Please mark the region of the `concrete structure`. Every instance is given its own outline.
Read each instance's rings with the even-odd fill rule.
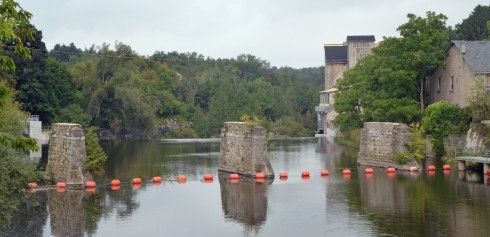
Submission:
[[[347,36],[347,41],[343,44],[324,44],[325,56],[325,90],[320,92],[320,104],[314,108],[317,113],[318,126],[317,136],[334,136],[338,133],[337,129],[333,126],[332,121],[336,116],[337,114],[334,109],[334,102],[333,95],[337,90],[336,85],[338,80],[342,78],[344,72],[351,68],[353,68],[360,59],[371,53],[372,49],[375,45],[375,37],[372,35],[368,35],[364,36]]]
[[[461,171],[465,171],[467,167],[466,163],[468,162],[475,163],[481,163],[483,166],[483,173],[486,174],[490,171],[490,154],[487,154],[483,156],[463,156],[455,158],[458,160],[458,170]]]
[[[39,119],[39,115],[31,115],[30,117],[26,119],[25,123],[26,125],[25,126],[24,135],[28,137],[36,139],[39,150],[37,151],[29,151],[29,158],[34,159],[33,162],[37,162],[36,159],[40,159],[42,156],[42,146],[49,143],[49,133],[43,133],[42,130],[42,123]]]
[[[440,68],[431,76],[429,85],[430,97],[430,103],[432,103],[443,100],[456,105],[463,107],[468,105],[467,99],[473,85],[477,76],[483,77],[486,89],[490,89],[490,41],[457,41],[455,40],[450,42],[446,48],[448,55],[445,66]]]
[[[240,122],[225,122],[222,129],[220,149],[219,170],[222,171],[232,173],[236,173],[247,176],[253,176],[257,173],[263,173],[266,178],[274,178],[274,173],[268,158],[266,135],[266,130],[260,126],[255,124]]]
[[[399,164],[395,159],[395,153],[403,153],[407,151],[406,147],[404,145],[405,141],[410,139],[408,135],[409,131],[409,127],[405,124],[380,122],[366,122],[361,130],[360,141],[360,147],[358,155],[358,164],[363,165],[381,167],[394,167],[398,169],[408,170],[412,167],[420,168],[419,164],[414,159],[404,164]]]
[[[49,144],[48,159],[48,163],[46,167],[46,171],[49,178],[55,181],[61,181],[65,182],[72,187],[83,187],[85,181],[92,179],[91,175],[82,169],[86,159],[85,137],[81,125],[68,123],[54,123],[52,126],[52,132]]]

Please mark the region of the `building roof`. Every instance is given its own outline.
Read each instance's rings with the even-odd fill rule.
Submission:
[[[348,50],[347,46],[341,45],[326,45],[324,46],[325,54],[325,60],[328,64],[329,61],[331,63],[336,62],[347,63],[348,61]]]
[[[347,40],[348,42],[351,41],[363,41],[374,42],[375,40],[375,36],[373,35],[359,35],[355,36],[347,36]]]
[[[462,44],[465,43],[465,52],[463,56],[465,60],[471,68],[474,73],[481,73],[490,72],[490,41],[466,41],[454,40],[450,42],[448,50],[453,44],[460,53],[462,50]]]

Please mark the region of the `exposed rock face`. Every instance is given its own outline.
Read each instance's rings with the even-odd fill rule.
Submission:
[[[360,141],[360,149],[358,155],[358,164],[371,166],[384,167],[394,167],[398,169],[403,169],[407,170],[411,167],[416,167],[420,168],[418,164],[414,159],[404,164],[399,164],[395,159],[395,153],[402,153],[407,151],[404,145],[404,142],[410,139],[408,135],[409,131],[409,127],[405,124],[396,123],[374,122],[366,122],[361,130]]]
[[[47,174],[52,180],[65,182],[71,186],[83,185],[84,181],[93,179],[88,172],[83,171],[83,166],[86,158],[85,137],[81,125],[77,124],[63,123],[55,123],[51,125],[52,132],[51,137],[49,142],[48,161],[46,168]]]
[[[257,173],[264,173],[265,177],[270,178],[274,178],[274,173],[268,158],[266,142],[266,131],[262,126],[241,122],[225,122],[221,135],[220,157],[219,164],[219,170],[225,172],[236,173],[247,176],[253,176]]]

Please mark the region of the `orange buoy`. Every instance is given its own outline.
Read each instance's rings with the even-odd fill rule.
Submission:
[[[324,176],[329,175],[329,171],[327,170],[321,170],[321,176]]]
[[[65,182],[57,182],[56,186],[59,188],[66,188],[67,186]]]
[[[111,188],[112,190],[116,191],[120,189],[120,185],[112,185]]]
[[[234,174],[230,174],[230,179],[238,179],[239,178],[239,174],[233,173]]]
[[[303,171],[301,174],[302,177],[309,177],[310,176],[310,172],[308,171]]]
[[[141,184],[142,182],[141,178],[134,178],[132,181],[133,184]]]
[[[95,192],[96,188],[97,187],[89,187],[84,190],[87,192]]]
[[[158,176],[154,177],[153,177],[152,181],[153,179],[153,182],[161,182],[162,180],[162,178]]]
[[[28,183],[28,186],[33,189],[37,188],[38,184],[37,186],[37,183],[33,183],[35,182],[31,183]]]
[[[204,176],[204,180],[213,180],[213,175],[211,174],[205,174]]]
[[[366,168],[365,171],[365,173],[372,173],[375,171],[371,168]]]
[[[186,176],[184,175],[178,175],[177,179],[180,180],[186,180]]]
[[[390,173],[396,172],[396,168],[390,167],[388,169],[387,167],[387,172]]]
[[[285,176],[279,178],[280,181],[287,181],[288,179],[288,177],[287,176],[283,177]]]
[[[132,187],[135,188],[141,188],[142,186],[141,182],[139,183],[133,183]]]
[[[262,173],[256,173],[255,176],[256,179],[261,179],[265,178],[265,175]]]
[[[410,167],[409,170],[411,172],[418,172],[418,168],[416,167]]]
[[[288,173],[286,172],[281,172],[279,175],[280,178],[287,178],[288,177]]]
[[[345,169],[342,171],[343,175],[350,175],[351,174],[351,170],[349,169]]]
[[[85,187],[87,188],[91,188],[96,187],[96,183],[92,181],[89,181],[85,182]]]
[[[435,171],[436,169],[436,167],[432,165],[431,165],[429,166],[428,167],[428,171]]]
[[[443,165],[443,170],[450,170],[451,169],[450,165],[446,164],[447,165]]]
[[[111,182],[111,186],[119,186],[121,184],[120,180],[112,180]]]

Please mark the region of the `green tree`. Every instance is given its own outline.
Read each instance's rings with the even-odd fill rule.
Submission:
[[[477,5],[469,16],[469,17],[465,19],[459,24],[455,25],[455,30],[457,35],[457,39],[466,40],[485,40],[490,36],[489,31],[486,24],[490,19],[490,5],[487,6]]]
[[[446,57],[443,50],[447,40],[445,22],[447,18],[443,15],[428,11],[425,18],[419,17],[408,13],[408,22],[398,27],[401,37],[387,37],[374,49],[372,54],[360,60],[356,66],[344,74],[344,78],[338,82],[338,92],[334,95],[335,101],[335,109],[338,115],[333,122],[343,131],[361,127],[364,122],[370,121],[410,123],[420,119],[426,103],[425,97],[427,93],[424,87],[427,79],[439,66],[443,65]]]
[[[92,173],[102,173],[104,170],[104,166],[106,161],[108,157],[100,146],[99,141],[95,132],[93,129],[90,128],[85,131],[85,141],[87,157],[85,162],[84,169]]]

